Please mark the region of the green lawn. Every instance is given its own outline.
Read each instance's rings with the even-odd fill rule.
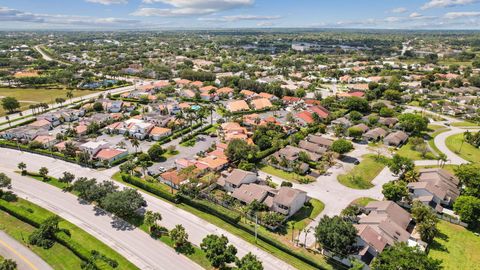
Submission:
[[[87,250],[96,250],[108,257],[117,261],[122,269],[138,269],[137,267],[127,260],[121,255],[102,242],[70,222],[62,219],[59,225],[59,227],[70,231],[72,240]],[[30,213],[35,220],[43,220],[55,214],[37,205],[19,198],[17,202],[10,202],[0,201],[3,204],[7,203],[19,208],[26,210]],[[60,269],[79,269],[81,261],[78,257],[74,255],[71,251],[59,244],[55,244],[54,247],[58,246],[57,249],[62,252],[68,267],[66,268],[57,268]],[[11,216],[10,223],[5,223],[5,227],[13,232],[20,233],[26,240],[31,232],[26,233],[22,233],[20,229],[10,228],[6,225],[15,226],[15,224],[20,225],[24,228],[34,230],[33,227]],[[54,249],[46,250],[39,248],[46,253],[54,253],[47,255],[55,257],[57,254]],[[103,263],[101,263],[102,269],[111,269],[113,268]],[[49,261],[43,257],[41,253],[37,253],[48,263],[53,266]],[[4,212],[0,211],[3,215],[9,215]],[[0,226],[4,225],[2,217],[2,222]],[[15,238],[15,234],[11,236]],[[73,254],[74,258],[70,258]],[[32,250],[35,252],[32,246]]]
[[[474,123],[467,121],[463,121],[461,122],[457,122],[451,123],[451,126],[460,127],[479,127],[479,124],[478,123]]]
[[[0,97],[15,97],[21,104],[20,110],[28,109],[29,105],[37,103],[55,103],[55,98],[62,98],[67,99],[66,94],[68,90],[62,89],[28,88],[0,88]],[[81,90],[73,90],[74,97],[78,97],[87,95],[92,94],[99,91]],[[0,115],[5,114],[4,110],[0,106]]]
[[[346,174],[340,175],[336,178],[340,183],[348,187],[355,189],[368,189],[374,186],[371,182],[383,169],[386,166],[380,161],[378,161],[375,155],[364,155],[362,160],[359,165],[357,165],[349,172]]]
[[[446,144],[449,149],[457,154],[464,159],[474,163],[480,163],[480,149],[477,148],[471,145],[463,140],[463,134],[457,134],[451,136],[446,139]]]
[[[443,221],[438,224],[438,227],[440,233],[431,245],[429,255],[434,258],[443,260],[443,265],[445,270],[464,269],[480,269],[480,237],[473,234],[475,233],[460,226]]]
[[[47,250],[39,247],[28,244],[28,237],[36,228],[0,210],[0,229],[27,247],[44,260],[44,261],[55,269],[63,269],[67,270],[72,269],[80,269],[81,261],[74,253],[65,247],[59,244],[56,244],[51,248]]]
[[[270,174],[286,180],[298,183],[303,179],[308,179],[310,183],[311,182],[316,180],[313,177],[309,176],[304,176],[297,174],[293,172],[286,172],[286,171],[275,168],[269,165],[265,165],[267,166],[262,166],[260,170],[268,174]]]
[[[373,201],[377,201],[378,200],[368,197],[363,197],[359,198],[353,201],[351,204],[353,204],[364,207],[365,206],[369,203]]]
[[[295,228],[299,230],[303,229],[321,213],[324,209],[325,205],[320,201],[316,199],[312,199],[310,200],[311,206],[309,207],[305,206],[303,207],[289,219],[288,224],[295,224]]]
[[[163,157],[166,159],[167,159],[171,157],[179,154],[179,151],[177,150],[175,150],[171,152],[170,151],[166,151],[162,156]]]
[[[422,157],[421,153],[420,152],[413,149],[413,145],[409,140],[409,142],[401,147],[397,152],[398,155],[409,158],[413,160],[423,160],[427,159],[428,160],[435,159],[435,155],[431,152],[426,153],[425,157]]]

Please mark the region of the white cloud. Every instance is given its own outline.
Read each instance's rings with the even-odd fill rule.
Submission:
[[[104,5],[121,4],[125,4],[129,1],[125,0],[86,0],[87,2],[96,3]]]
[[[263,21],[276,20],[281,18],[281,16],[271,16],[251,15],[230,15],[232,16],[212,17],[205,17],[199,18],[199,20],[204,21],[211,21],[226,22],[247,21],[254,21],[261,20]]]
[[[472,17],[480,17],[480,12],[449,12],[444,15],[444,18],[451,19],[463,18]]]
[[[480,0],[431,0],[425,4],[420,8],[424,10],[426,9],[448,7],[461,6],[467,5],[479,2]]]
[[[58,14],[41,14],[26,12],[5,7],[0,7],[0,21],[7,22],[30,23],[36,23],[45,26],[81,26],[104,27],[119,27],[138,26],[142,21],[132,19],[114,18],[110,17],[106,18],[99,18],[87,16],[66,15]]]
[[[409,17],[412,18],[418,18],[423,17],[423,15],[417,12],[414,12],[410,14]]]
[[[198,15],[205,15],[227,10],[250,6],[254,3],[254,0],[143,0],[145,4],[160,3],[171,5],[171,8],[145,8],[147,7],[140,8],[131,14],[135,16],[175,16]]]
[[[392,13],[399,14],[404,13],[408,11],[407,9],[403,7],[399,7],[399,8],[392,9],[390,12]]]

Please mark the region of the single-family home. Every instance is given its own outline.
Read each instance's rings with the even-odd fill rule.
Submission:
[[[363,138],[368,141],[377,141],[384,138],[387,133],[383,128],[378,127],[373,129],[372,129],[363,134]]]
[[[384,139],[384,144],[385,144],[389,146],[393,146],[398,147],[402,145],[408,140],[408,136],[405,132],[401,131],[396,131],[387,135]]]
[[[267,109],[273,107],[273,106],[269,99],[263,98],[257,98],[259,99],[254,99],[250,101],[250,104],[253,110],[262,110]]]
[[[226,108],[228,111],[233,112],[247,111],[250,110],[250,109],[246,101],[244,100],[232,100],[227,103]]]
[[[94,156],[99,151],[102,149],[105,149],[109,147],[109,143],[106,141],[100,140],[102,141],[89,141],[85,143],[80,145],[79,148],[80,150],[85,151],[91,156]]]
[[[95,160],[96,159],[102,162],[108,162],[106,163],[111,164],[115,161],[123,158],[127,156],[128,155],[128,151],[123,149],[103,148],[102,148],[93,156]]]
[[[228,192],[232,192],[236,189],[240,187],[244,184],[248,184],[255,183],[257,180],[257,174],[252,172],[242,170],[238,169],[233,169],[232,172],[228,173],[222,173],[222,176],[217,180],[217,184],[221,187],[226,191]]]
[[[280,213],[288,217],[292,216],[294,214],[303,207],[303,205],[308,201],[307,192],[303,191],[289,187],[281,187],[273,198],[270,196],[265,199],[264,203],[268,206],[270,210]]]

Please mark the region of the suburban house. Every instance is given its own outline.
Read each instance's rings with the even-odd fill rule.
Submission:
[[[257,93],[254,92],[249,90],[241,90],[240,93],[242,95],[248,100],[249,100],[257,96]]]
[[[222,124],[221,123],[221,128],[219,132],[222,138],[227,142],[228,142],[233,139],[238,139],[247,140],[248,138],[247,129],[236,122],[227,122]]]
[[[398,147],[402,145],[408,140],[408,136],[405,132],[401,131],[396,131],[387,135],[384,139],[384,144],[385,144],[389,146],[393,146]]]
[[[273,106],[269,99],[263,98],[257,98],[259,99],[254,99],[250,101],[250,106],[251,104],[252,109],[256,110],[260,110],[267,109],[273,107]]]
[[[40,143],[45,147],[43,148],[49,148],[55,145],[57,141],[55,137],[51,135],[38,135],[40,136],[36,136],[33,141]]]
[[[172,134],[172,130],[168,128],[160,127],[156,126],[150,130],[149,134],[151,139],[157,141],[164,137],[166,137]]]
[[[246,111],[250,110],[250,109],[246,101],[244,100],[232,100],[234,101],[229,101],[226,106],[226,109],[231,112],[235,112]]]
[[[98,153],[101,149],[104,149],[109,147],[109,143],[105,141],[90,141],[80,145],[79,148],[80,150],[85,151],[91,156],[93,156]]]
[[[372,129],[363,134],[363,138],[368,141],[377,141],[383,139],[387,133],[383,128],[378,127],[373,129]]]
[[[261,185],[253,183],[249,184],[245,184],[234,190],[232,194],[232,197],[246,204],[250,204],[254,201],[263,202],[267,196],[275,196],[276,191],[275,189],[265,185]]]
[[[228,192],[232,192],[236,189],[240,187],[244,184],[256,183],[257,179],[257,174],[252,172],[242,170],[238,169],[234,169],[231,173],[222,173],[222,177],[219,178],[217,182],[219,186],[221,186],[224,190]]]
[[[329,150],[331,147],[333,143],[333,140],[317,135],[309,134],[306,140],[309,142],[313,143],[326,150]]]
[[[357,240],[356,245],[360,250],[357,257],[368,264],[387,247],[399,242],[404,242],[411,246],[425,245],[421,241],[410,235],[413,230],[412,219],[409,213],[394,202],[390,201],[372,201],[365,208],[367,215],[363,214],[355,226],[357,230]]]
[[[159,175],[159,181],[166,184],[171,187],[178,190],[180,186],[186,183],[188,183],[189,180],[185,177],[180,174],[177,170],[170,170]]]
[[[295,118],[300,125],[306,125],[314,123],[315,121],[311,112],[307,111],[302,111],[294,115]]]
[[[418,200],[425,204],[430,206],[438,212],[443,212],[443,206],[452,206],[453,203],[460,194],[459,187],[460,181],[456,176],[445,170],[440,168],[434,168],[432,169],[423,169],[419,171],[418,181],[410,183],[407,185],[409,192],[414,200]]]
[[[122,149],[103,148],[98,151],[92,158],[97,159],[102,162],[106,162],[110,164],[117,160],[121,159],[127,156],[129,151]]]
[[[270,196],[265,199],[264,203],[268,206],[270,210],[280,213],[288,217],[292,216],[294,214],[303,207],[303,205],[308,201],[307,192],[303,191],[289,187],[281,187],[273,198]]]

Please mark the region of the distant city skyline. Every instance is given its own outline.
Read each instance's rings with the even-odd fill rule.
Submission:
[[[480,0],[383,0],[348,0],[326,1],[304,0],[71,0],[67,1],[57,0],[2,0],[0,4],[0,30],[17,29],[32,30],[79,29],[106,30],[125,29],[138,29],[142,30],[167,29],[256,28],[350,28],[373,29],[461,29],[480,30]]]

